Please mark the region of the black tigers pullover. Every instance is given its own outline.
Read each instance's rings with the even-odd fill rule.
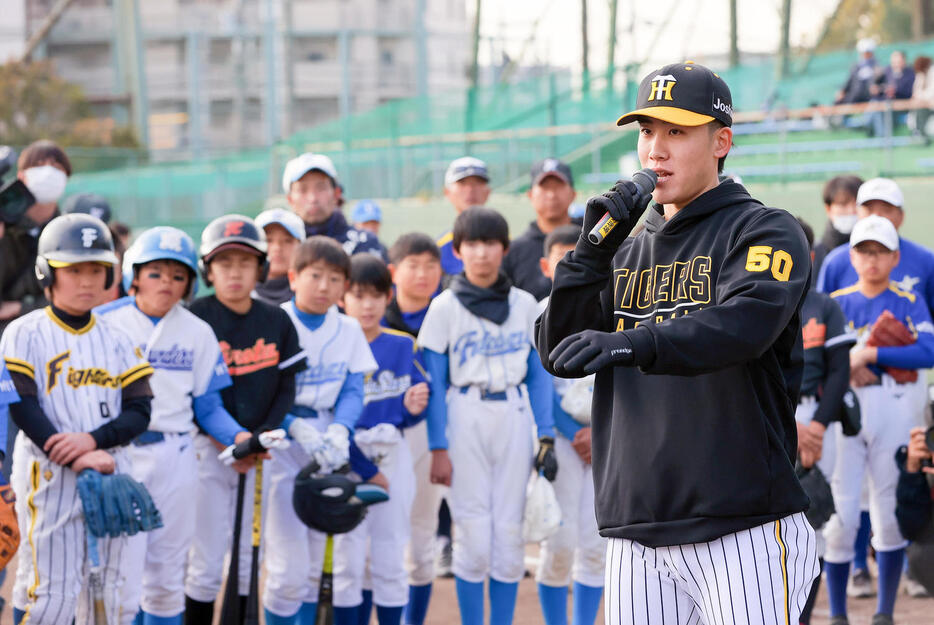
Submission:
[[[537,323],[539,351],[546,368],[554,374],[547,355],[564,337],[585,329],[626,332],[632,343],[637,367],[607,367],[597,373],[592,410],[593,469],[597,520],[602,536],[632,539],[650,547],[703,542],[805,510],[809,503],[793,472],[797,442],[794,416],[803,366],[799,313],[809,279],[809,252],[802,228],[787,211],[763,206],[740,185],[728,180],[700,196],[666,222],[660,204],[649,209],[643,231],[623,242],[610,265],[583,242],[558,265],[549,305]]]

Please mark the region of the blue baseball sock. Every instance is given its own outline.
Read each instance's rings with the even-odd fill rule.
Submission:
[[[503,582],[490,578],[489,589],[489,593],[491,606],[490,611],[490,625],[511,625],[513,619],[518,587],[518,582],[509,583]]]
[[[143,614],[142,610],[139,610],[134,618],[133,625],[143,625]]]
[[[317,612],[317,602],[304,602],[300,608],[297,617],[297,625],[315,625]]]
[[[860,523],[856,538],[854,545],[855,555],[853,562],[853,570],[868,570],[868,554],[870,541],[871,527],[870,515],[868,511],[862,511],[860,515]]]
[[[363,600],[360,606],[358,617],[359,617],[358,624],[361,625],[369,625],[373,604],[373,590],[364,589],[362,592],[362,596]]]
[[[358,614],[361,606],[357,605],[358,606],[346,607],[334,607],[334,620],[333,625],[358,625]]]
[[[14,625],[19,625],[23,619],[25,615],[25,611],[13,607],[13,619]]]
[[[539,598],[545,625],[567,625],[567,587],[559,587],[551,586],[540,583],[537,585]]]
[[[170,617],[162,617],[143,612],[140,612],[137,616],[137,618],[141,618],[142,625],[182,625],[183,613]],[[267,620],[267,625],[276,625]]]
[[[423,625],[426,617],[428,607],[432,589],[432,583],[418,586],[409,585],[409,596],[408,603],[405,609],[405,621],[406,625]]]
[[[846,616],[846,602],[847,598],[846,591],[850,568],[850,563],[831,563],[825,561],[824,567],[831,617],[838,616]]]
[[[593,625],[599,610],[599,606],[603,592],[603,587],[595,587],[582,584],[578,582],[574,582],[573,587],[573,625]]]
[[[295,625],[298,621],[298,614],[286,617],[273,614],[268,609],[264,609],[265,621],[266,625]],[[313,620],[308,622],[313,623]]]
[[[905,552],[904,548],[890,551],[876,551],[878,567],[878,586],[877,613],[892,615],[896,598],[904,561]]]
[[[461,625],[483,625],[484,609],[483,582],[469,582],[455,576],[455,583],[459,608],[461,619]]]
[[[404,610],[403,606],[394,607],[376,606],[377,620],[379,625],[400,625],[402,621],[403,610]]]

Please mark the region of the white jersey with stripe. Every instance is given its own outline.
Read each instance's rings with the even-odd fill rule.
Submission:
[[[123,388],[152,373],[153,369],[123,330],[94,314],[87,325],[77,330],[71,328],[54,315],[50,306],[19,318],[9,325],[0,339],[0,348],[10,371],[28,376],[36,382],[38,404],[57,432],[90,432],[118,416],[121,410]]]
[[[321,326],[314,330],[309,329],[297,316],[294,301],[283,303],[282,308],[289,314],[297,330],[301,347],[307,355],[308,368],[296,375],[296,392],[295,405],[322,411],[333,409],[348,374],[355,373],[370,373],[376,371],[378,367],[358,321],[341,313],[333,305],[327,312]]]
[[[526,376],[528,356],[534,345],[534,326],[537,315],[537,304],[533,296],[512,286],[508,296],[509,314],[506,320],[500,325],[476,315],[466,308],[450,289],[443,292],[431,302],[418,336],[419,347],[449,355],[449,377],[452,385],[460,387],[475,386],[491,392],[499,392],[522,383]]]
[[[155,369],[150,381],[153,397],[149,430],[173,433],[188,432],[193,426],[192,398],[230,386],[231,380],[214,332],[208,324],[177,303],[163,318],[155,322],[138,308],[133,297],[125,297],[95,309],[100,317],[128,332],[141,352]]]

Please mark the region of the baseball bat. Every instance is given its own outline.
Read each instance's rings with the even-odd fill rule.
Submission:
[[[333,535],[328,534],[326,540],[323,569],[320,584],[317,611],[315,625],[333,625],[334,619],[333,602],[333,550],[334,540]]]
[[[634,210],[640,216],[648,204],[657,182],[657,175],[651,168],[645,168],[633,174],[631,180],[639,190]],[[599,245],[612,230],[617,226],[618,222],[611,217],[608,211],[595,225],[588,235],[588,240],[595,245]]]
[[[97,538],[88,531],[87,534],[87,545],[88,557],[91,563],[91,567],[89,575],[89,584],[91,593],[93,620],[94,625],[108,625],[108,621],[103,596],[103,585],[101,577],[99,553],[97,546]]]
[[[242,514],[245,492],[245,474],[239,474],[235,517],[233,535],[233,539],[223,601],[220,621],[221,625],[241,625],[242,619],[239,597],[239,549],[242,525]]]
[[[253,510],[252,537],[252,555],[249,592],[246,605],[245,625],[259,625],[259,601],[258,580],[259,550],[261,534],[262,508],[262,481],[263,461],[261,457],[257,456],[256,461]]]

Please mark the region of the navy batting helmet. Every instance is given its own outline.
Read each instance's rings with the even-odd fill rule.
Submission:
[[[95,262],[107,265],[105,289],[110,288],[114,280],[114,268],[119,262],[114,251],[114,245],[110,231],[100,219],[86,214],[75,213],[57,217],[47,224],[39,237],[35,270],[37,277],[42,287],[49,287],[55,282],[53,269],[84,262]]]
[[[263,281],[267,267],[266,263],[267,241],[263,229],[258,227],[252,219],[244,215],[232,214],[219,217],[210,222],[202,232],[201,240],[199,266],[203,278],[210,287],[211,283],[207,276],[207,266],[216,255],[222,251],[229,249],[238,249],[250,252],[258,256],[261,266],[259,281]]]
[[[189,286],[186,296],[193,295],[197,290],[198,261],[194,243],[190,236],[177,228],[165,226],[159,226],[147,230],[140,235],[124,255],[122,270],[122,280],[124,289],[128,293],[135,275],[135,270],[138,266],[157,260],[172,260],[184,265],[190,272]]]
[[[295,479],[293,495],[293,507],[300,520],[309,527],[328,534],[340,534],[350,532],[364,519],[366,512],[366,504],[360,499],[354,496],[357,485],[345,475],[333,474],[317,477],[315,473],[319,466],[313,461],[298,473]]]

